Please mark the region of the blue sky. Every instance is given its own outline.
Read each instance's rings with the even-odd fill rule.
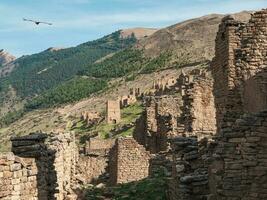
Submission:
[[[119,29],[134,27],[154,27],[158,28],[168,26],[190,18],[197,17],[212,13],[232,13],[244,10],[256,10],[267,7],[267,0],[0,0],[0,49],[4,49],[17,56],[36,53],[44,50],[50,47],[68,47],[77,45],[90,40],[96,39]],[[38,26],[22,21],[22,18],[30,18],[39,20],[52,22],[53,26],[42,25]]]

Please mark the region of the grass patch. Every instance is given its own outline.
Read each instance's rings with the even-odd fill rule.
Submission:
[[[111,188],[99,188],[91,187],[86,189],[86,200],[103,200],[107,198],[107,197],[112,200],[166,200],[167,198],[166,192],[168,188],[166,178],[161,177],[158,177],[154,178],[147,178],[140,181],[127,183],[125,184],[121,184],[115,187]]]
[[[103,121],[98,125],[92,128],[91,131],[98,132],[100,137],[104,139],[106,139],[110,137],[110,133],[114,131],[112,130],[118,130],[122,129],[123,130],[117,132],[119,133],[112,137],[116,138],[121,136],[123,137],[127,136],[131,136],[133,132],[134,128],[135,127],[126,126],[129,125],[135,122],[140,116],[143,111],[143,107],[141,103],[139,102],[136,103],[131,105],[121,110],[121,122],[117,124],[107,124],[105,120]]]

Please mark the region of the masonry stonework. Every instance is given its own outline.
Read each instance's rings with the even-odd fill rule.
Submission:
[[[38,200],[37,179],[37,168],[35,160],[31,158],[23,158],[16,156],[12,153],[0,154],[0,199],[7,200],[12,200],[10,199],[19,200]]]
[[[144,114],[137,122],[137,128],[134,134],[135,139],[141,144],[142,144],[152,153],[157,153],[161,151],[166,151],[168,148],[168,139],[183,135],[192,136],[200,135],[199,139],[206,137],[211,138],[216,132],[215,107],[213,93],[213,80],[210,76],[210,72],[202,69],[198,69],[188,72],[187,74],[183,72],[181,74],[177,79],[175,83],[168,88],[169,95],[151,96],[145,98],[145,104],[146,108]]]
[[[216,80],[214,87],[214,93],[216,101],[217,113],[217,122],[219,125],[219,129],[225,126],[229,126],[244,113],[249,112],[251,113],[260,111],[267,108],[267,99],[266,92],[267,88],[266,83],[266,67],[267,63],[266,50],[266,45],[267,41],[266,36],[266,29],[267,25],[266,20],[266,10],[263,10],[252,15],[251,19],[248,24],[240,23],[230,16],[223,19],[223,21],[219,28],[219,31],[216,40],[216,55],[213,61],[212,66],[214,79]]]
[[[120,103],[118,100],[112,101],[113,100],[108,100],[107,103],[107,123],[109,124],[113,124],[111,123],[115,124],[120,122],[121,120]]]
[[[133,138],[120,138],[116,140],[115,145],[112,150],[110,161],[111,162],[110,177],[110,182],[112,185],[120,183],[124,183],[141,180],[149,176],[149,167],[150,153],[146,151],[144,147],[136,142]]]
[[[267,198],[266,186],[267,176],[266,143],[267,131],[266,123],[267,119],[266,85],[267,79],[266,68],[267,16],[267,10],[263,10],[253,14],[251,20],[246,24],[238,22],[234,18],[229,16],[224,18],[220,26],[216,41],[216,55],[212,63],[212,72],[214,79],[214,93],[216,109],[216,118],[217,134],[214,141],[208,141],[206,137],[201,140],[190,137],[179,137],[171,139],[171,151],[173,154],[173,174],[170,183],[170,199],[177,199],[192,200],[196,199],[225,200],[231,199],[236,200],[262,200]]]

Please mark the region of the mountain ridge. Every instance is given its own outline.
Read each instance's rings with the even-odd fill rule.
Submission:
[[[116,52],[110,52],[91,63],[86,65],[85,68],[88,71],[83,71],[78,74],[73,73],[77,77],[74,77],[67,79],[60,84],[57,84],[45,93],[40,93],[39,97],[36,98],[34,103],[30,107],[38,110],[38,105],[42,105],[41,108],[45,105],[53,106],[53,102],[50,97],[57,93],[66,97],[66,94],[71,94],[71,91],[62,93],[62,88],[69,89],[74,87],[66,87],[72,80],[79,83],[84,82],[83,76],[89,78],[88,80],[95,80],[104,81],[103,85],[104,85],[113,79],[121,79],[125,81],[133,80],[142,74],[151,74],[155,72],[171,68],[178,69],[184,66],[193,66],[211,60],[214,54],[214,42],[219,23],[225,15],[213,14],[198,18],[192,19],[158,30],[153,30],[150,35],[138,40],[131,45]],[[240,18],[246,20],[250,14],[249,12],[242,12],[234,15]],[[34,71],[40,75],[47,73],[48,66]],[[91,42],[87,42],[79,45],[76,47],[86,46],[92,44],[96,44],[97,40]],[[70,98],[79,103],[79,98],[75,97],[76,98]],[[54,106],[59,106],[61,101],[54,103]],[[116,32],[117,36],[121,38],[121,32]],[[62,52],[67,51],[64,49],[55,52]],[[63,101],[62,103],[67,104],[69,102]],[[80,98],[84,98],[84,94],[82,94]],[[128,36],[133,34],[128,33]]]

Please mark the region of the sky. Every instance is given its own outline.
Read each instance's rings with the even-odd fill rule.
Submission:
[[[120,29],[137,27],[162,28],[188,19],[202,16],[207,14],[216,13],[226,14],[227,13],[233,13],[245,10],[258,10],[263,8],[267,8],[267,0],[0,0],[0,49],[4,49],[17,57],[40,52],[50,47],[68,47],[75,46],[81,43],[96,39]],[[42,24],[38,26],[28,22],[23,21],[22,18],[26,18],[43,21],[52,22],[52,26]]]

